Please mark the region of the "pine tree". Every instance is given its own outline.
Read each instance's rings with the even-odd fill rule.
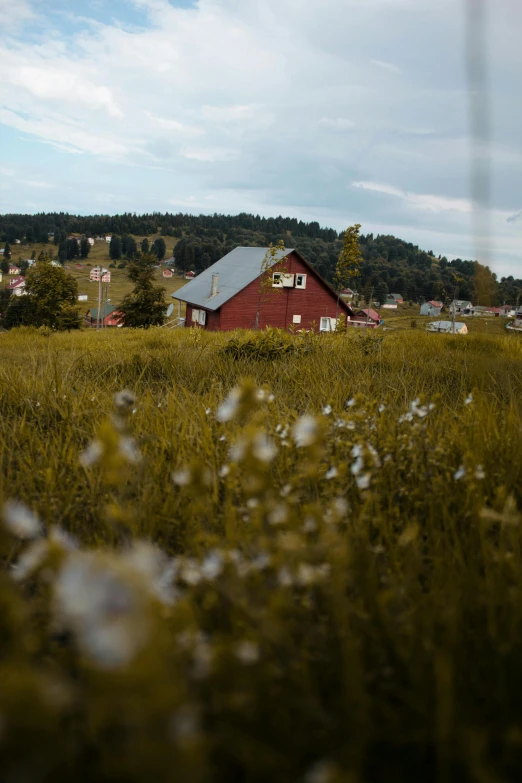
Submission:
[[[131,294],[126,295],[122,301],[119,309],[123,314],[124,326],[136,328],[148,328],[153,325],[162,325],[166,318],[167,304],[163,287],[154,285],[154,271],[157,261],[156,255],[150,254],[142,254],[139,259],[129,265],[127,273],[128,277],[134,284],[134,288]]]
[[[84,259],[88,258],[90,252],[91,246],[88,241],[87,237],[83,236],[81,240],[80,245],[80,255],[82,259]]]
[[[387,296],[388,292],[388,287],[385,282],[381,281],[377,285],[375,293],[375,298],[379,305],[382,305],[386,303]]]
[[[152,247],[152,251],[160,262],[164,259],[166,252],[166,244],[164,239],[161,237],[155,240]]]
[[[112,235],[109,250],[109,255],[112,260],[117,260],[121,259],[122,255],[122,247],[121,238],[117,235]]]
[[[10,261],[11,257],[11,250],[9,242],[6,242],[5,247],[4,254],[4,258],[8,261]]]
[[[141,243],[141,252],[148,255],[150,247],[148,238],[144,238]]]

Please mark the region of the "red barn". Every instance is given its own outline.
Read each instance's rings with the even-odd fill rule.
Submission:
[[[165,269],[162,274],[163,277],[166,278],[172,278],[173,274],[172,270],[168,269]]]
[[[270,327],[304,329],[314,328],[318,331],[331,331],[335,329],[336,318],[342,313],[349,320],[354,314],[349,305],[338,296],[316,271],[296,250],[288,249],[278,255],[271,268],[265,272],[269,279],[268,286],[261,291],[261,270],[268,248],[252,247],[238,247],[172,295],[177,300],[187,302],[186,326],[199,326],[211,331],[255,328],[257,319],[259,328]]]

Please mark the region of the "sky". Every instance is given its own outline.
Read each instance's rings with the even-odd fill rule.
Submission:
[[[0,0],[0,212],[63,211],[82,214],[128,212],[252,213],[291,216],[341,230],[358,221],[364,232],[392,234],[448,257],[479,258],[500,275],[522,276],[522,103],[520,99],[522,10],[521,0],[487,0],[484,52],[488,90],[483,94],[490,126],[489,141],[473,145],[470,130],[470,85],[467,77],[465,0],[15,0]],[[491,186],[488,202],[479,206],[472,197],[471,170],[490,171]]]

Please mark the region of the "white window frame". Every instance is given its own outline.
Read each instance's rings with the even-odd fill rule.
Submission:
[[[206,311],[204,310],[199,310],[198,324],[203,326],[206,325]]]
[[[292,322],[294,324],[301,324],[301,315],[293,315]]]
[[[198,309],[193,308],[192,311],[192,322],[198,322],[200,310]]]
[[[323,332],[327,332],[331,331],[331,319],[328,317],[321,317],[320,320],[320,331]]]
[[[282,273],[277,272],[272,274],[272,287],[282,288],[283,286],[282,277]]]
[[[303,274],[297,273],[295,277],[295,288],[298,289],[302,289],[300,290],[306,289],[307,274]],[[301,278],[301,282],[299,282],[300,277]]]

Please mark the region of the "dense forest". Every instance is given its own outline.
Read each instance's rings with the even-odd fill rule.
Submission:
[[[13,244],[18,239],[27,243],[48,242],[57,246],[56,254],[62,261],[71,256],[71,243],[67,244],[67,236],[90,237],[110,234],[122,238],[122,255],[131,258],[140,251],[131,235],[147,237],[159,233],[164,238],[167,258],[173,253],[176,265],[181,270],[202,271],[237,246],[264,246],[284,240],[285,246],[297,249],[327,280],[332,281],[343,236],[333,229],[321,227],[317,221],[308,223],[292,218],[266,218],[244,213],[235,216],[174,214],[168,213],[79,216],[59,213],[33,215],[10,214],[0,216],[0,242]],[[408,300],[451,299],[457,290],[459,298],[469,298],[476,304],[516,303],[522,294],[522,280],[511,277],[498,279],[487,269],[470,260],[450,260],[392,236],[367,234],[359,237],[363,261],[354,286],[368,298],[372,291],[399,293]],[[155,246],[159,257],[166,255],[161,242]]]

